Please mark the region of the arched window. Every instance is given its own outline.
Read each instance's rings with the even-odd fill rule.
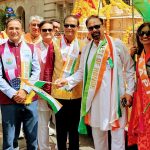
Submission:
[[[25,11],[23,7],[21,6],[19,6],[16,11],[16,16],[20,19],[22,20],[22,26],[25,31]]]

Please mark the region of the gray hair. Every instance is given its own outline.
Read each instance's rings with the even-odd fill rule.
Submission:
[[[43,17],[37,16],[38,15],[34,16],[31,16],[29,22],[30,23],[34,20],[38,20],[40,22],[44,21]]]

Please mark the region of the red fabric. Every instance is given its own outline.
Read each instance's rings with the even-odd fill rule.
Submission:
[[[47,55],[45,67],[43,80],[45,81],[52,82],[52,78],[54,67],[54,58],[55,60],[54,53],[54,49],[53,44],[52,42],[49,46]],[[50,94],[51,92],[51,84],[45,84],[44,86],[44,90],[48,93]]]
[[[150,58],[150,53],[148,54],[146,54],[145,57],[145,61],[147,64],[147,62]]]
[[[96,7],[93,1],[94,0],[83,0],[86,1],[89,5],[89,6],[93,8],[94,9],[96,9]]]
[[[11,41],[8,41],[8,45],[10,49],[11,53],[12,51],[15,57],[16,57],[16,61],[18,69],[18,74],[20,77],[21,69],[21,64],[20,53],[20,49],[21,43],[17,45],[19,46],[15,46],[15,44],[10,42]],[[9,98],[3,93],[0,91],[0,104],[12,104],[16,103],[16,102]],[[0,58],[1,56],[1,55],[4,49],[5,44],[1,44],[3,45],[0,45]],[[34,46],[32,44],[28,44],[28,46],[31,48],[32,54],[34,50]],[[7,81],[4,71],[3,69],[3,78]],[[37,96],[36,96],[32,99],[35,100],[37,99]]]
[[[141,79],[140,79],[137,71],[137,89],[135,93],[132,109],[131,116],[129,124],[128,139],[128,144],[131,145],[137,143],[138,145],[138,150],[146,150],[150,149],[150,109],[149,107],[145,113],[143,113],[144,108],[146,108],[146,107],[150,101],[143,87],[142,86]],[[147,59],[149,56],[146,57],[146,58]]]

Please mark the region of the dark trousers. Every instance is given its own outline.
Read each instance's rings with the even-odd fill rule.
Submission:
[[[15,104],[5,105],[1,105],[2,120],[3,136],[3,150],[12,150],[15,148],[13,147],[16,131],[15,133],[16,129],[20,127],[21,122],[23,122],[23,128],[25,135],[27,146],[27,150],[37,150],[37,136],[38,120],[37,105],[37,101],[35,101],[28,105]]]
[[[58,150],[64,150],[68,149],[66,148],[67,136],[69,139],[69,150],[79,150],[79,137],[78,128],[80,117],[80,111],[81,103],[81,99],[67,100],[58,99],[58,100],[63,106],[60,111],[56,114],[56,126],[57,140],[57,144]]]

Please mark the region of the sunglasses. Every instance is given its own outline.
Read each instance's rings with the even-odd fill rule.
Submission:
[[[137,34],[140,36],[145,36],[143,35],[150,36],[150,30],[148,31],[141,31]]]
[[[42,29],[42,32],[47,32],[47,31],[51,32],[53,30],[51,29]]]
[[[98,30],[96,29],[100,29],[101,25],[101,24],[97,25],[96,25],[88,27],[89,32],[90,31],[93,31],[94,29]]]
[[[64,24],[65,29],[66,28],[70,28],[68,27],[73,28],[74,28],[78,25],[70,24]]]

